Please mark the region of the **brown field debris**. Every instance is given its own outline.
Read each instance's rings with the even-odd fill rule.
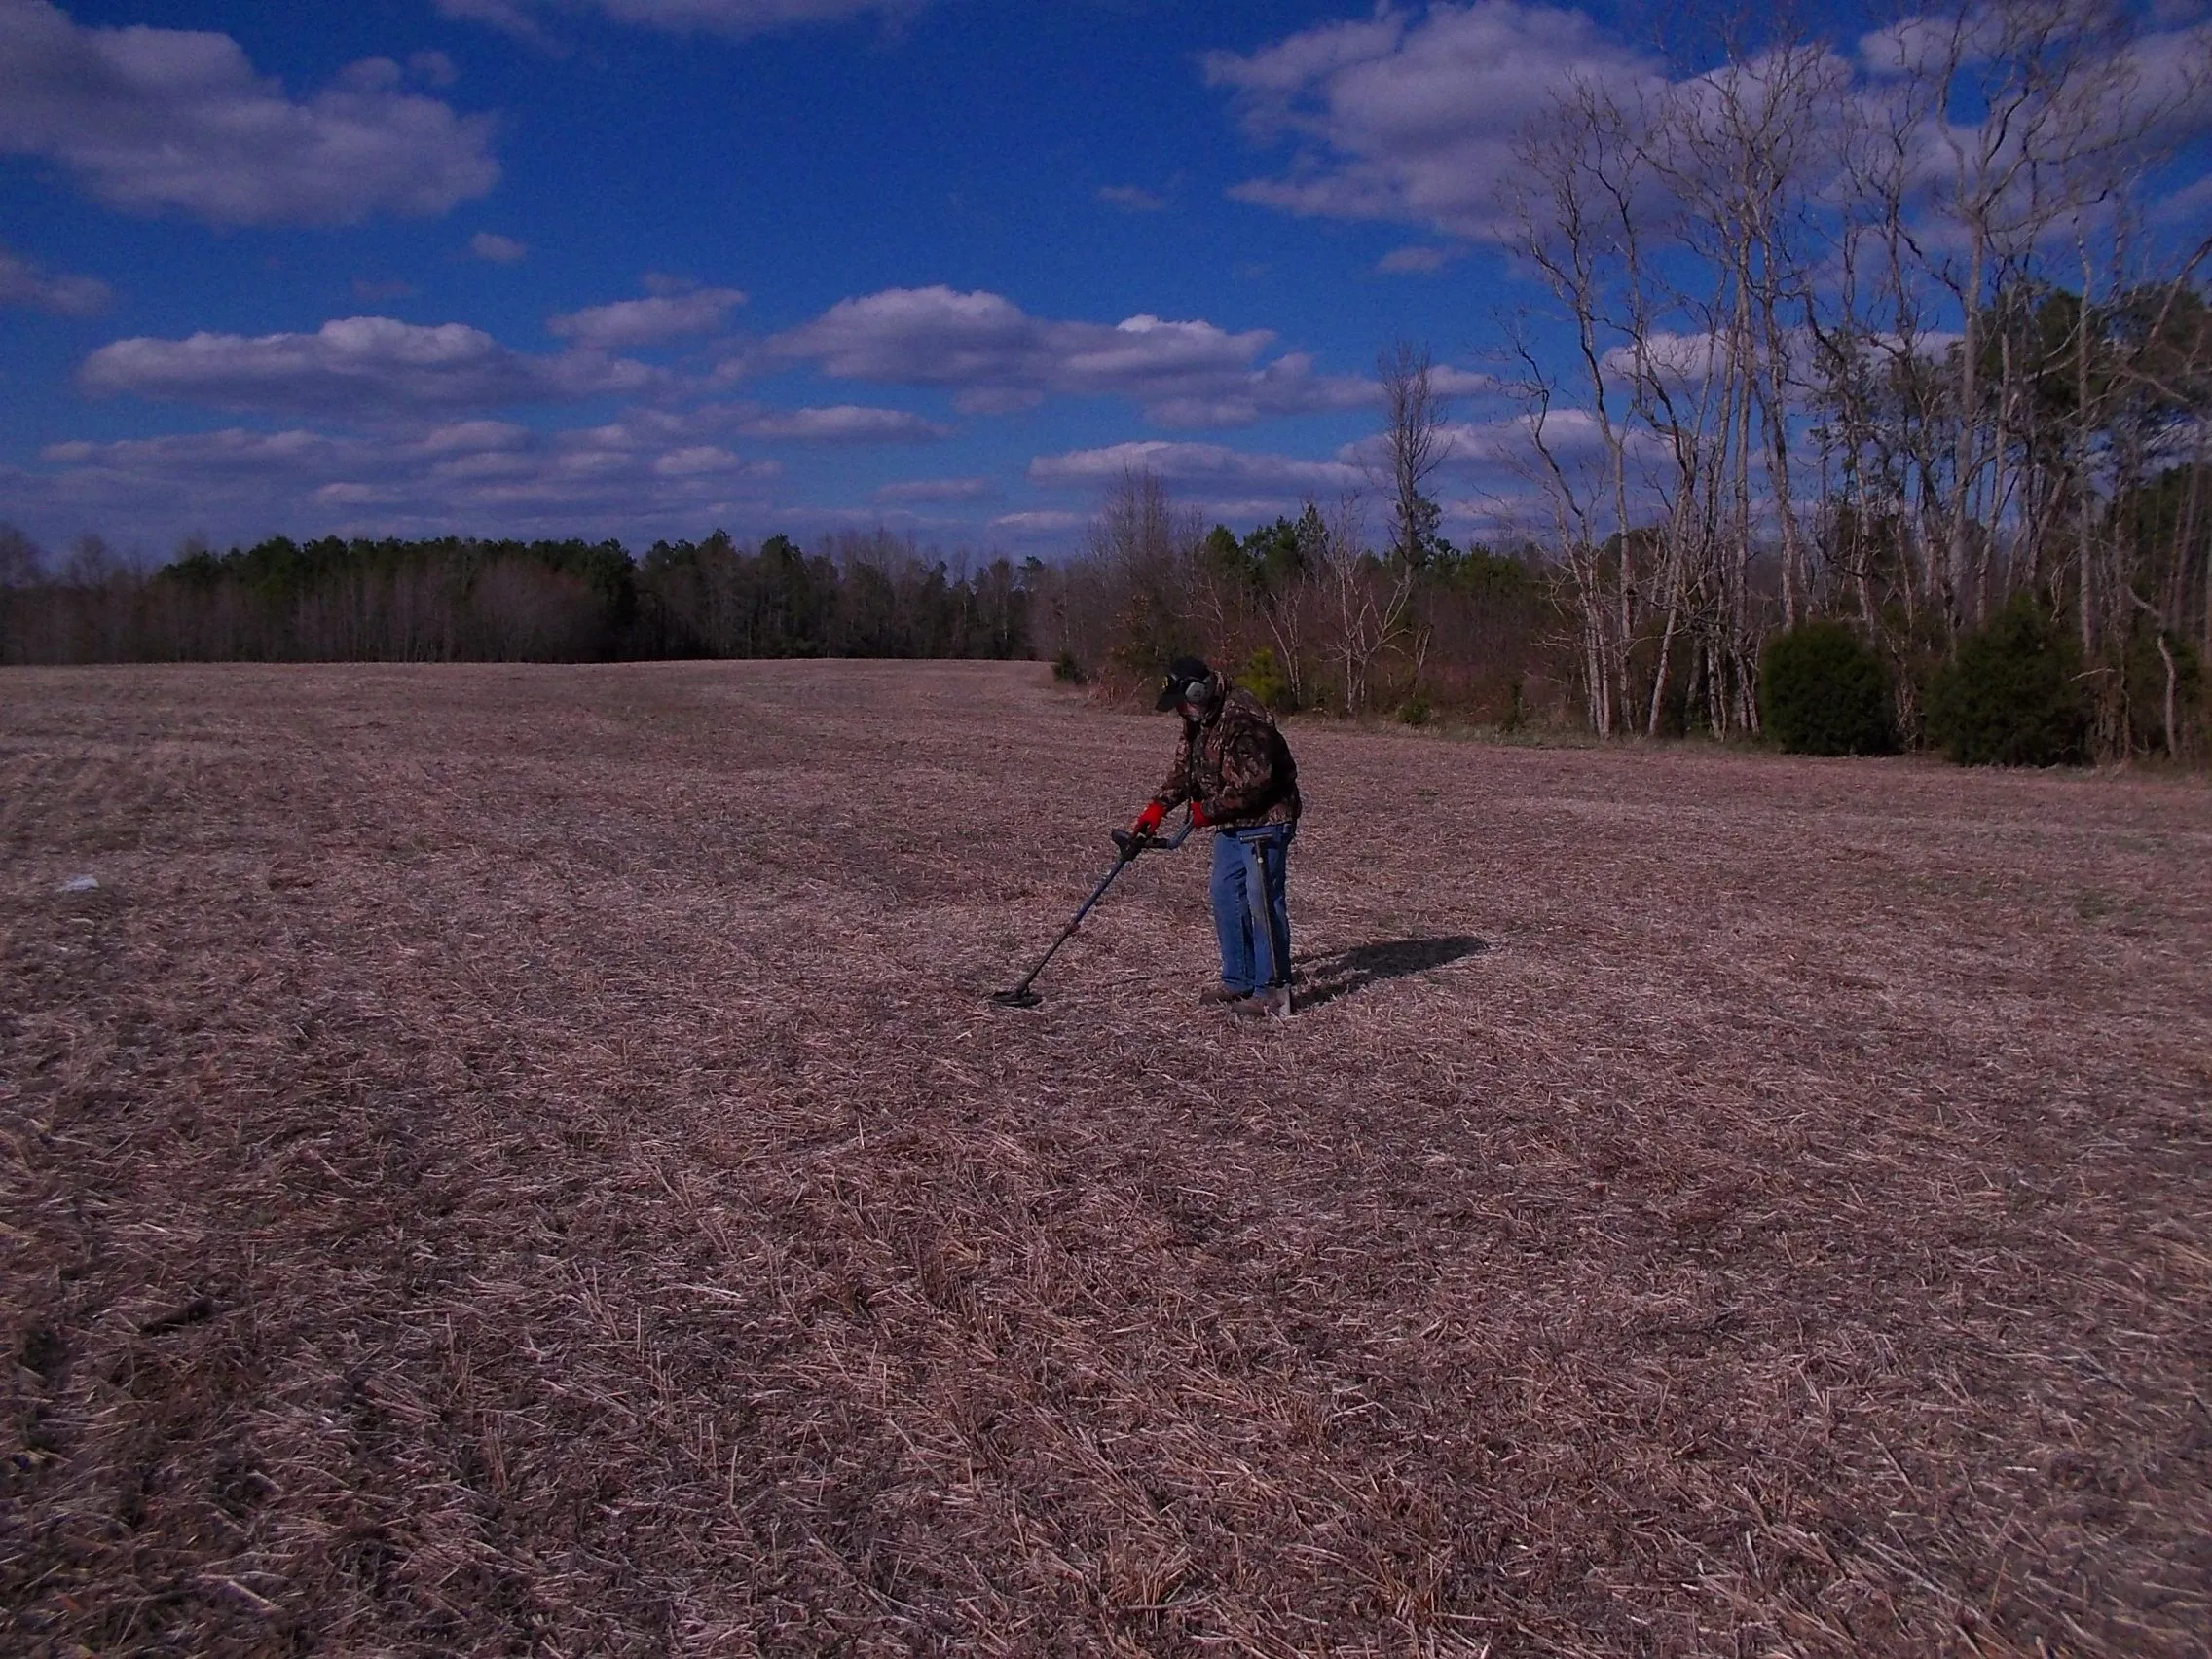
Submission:
[[[1092,709],[1029,665],[749,664],[598,667],[125,669],[0,674],[0,1249],[8,1358],[0,1493],[0,1646],[12,1652],[2198,1654],[2212,1644],[2212,1263],[2205,1103],[2212,1090],[2212,794],[2187,781],[1959,773],[1917,761],[1811,762],[1694,750],[1539,750],[1295,723],[1309,810],[1290,868],[1307,1013],[1252,1029],[1193,1006],[1211,966],[1199,846],[1139,862],[1042,979],[1039,1011],[989,1008],[1088,890],[1167,758],[1169,722]]]

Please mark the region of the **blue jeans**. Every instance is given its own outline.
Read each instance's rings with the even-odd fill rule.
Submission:
[[[1219,939],[1223,984],[1242,993],[1290,982],[1291,948],[1285,891],[1287,851],[1295,830],[1291,825],[1269,825],[1256,828],[1216,831],[1209,890]]]

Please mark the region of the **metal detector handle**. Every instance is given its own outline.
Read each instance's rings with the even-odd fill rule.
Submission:
[[[1172,836],[1162,838],[1153,834],[1139,833],[1118,829],[1110,832],[1124,862],[1130,862],[1147,850],[1172,851],[1184,843],[1197,826],[1187,815],[1185,820]]]

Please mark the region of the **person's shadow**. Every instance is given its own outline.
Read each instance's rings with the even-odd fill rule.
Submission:
[[[1365,990],[1382,981],[1437,969],[1492,949],[1488,941],[1470,935],[1379,941],[1353,946],[1306,962],[1297,995],[1298,1008],[1307,1011]]]

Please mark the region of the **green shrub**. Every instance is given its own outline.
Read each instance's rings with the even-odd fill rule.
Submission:
[[[2080,762],[2087,757],[2093,702],[2081,675],[2081,651],[2072,635],[2055,622],[2033,594],[2015,595],[1985,626],[1961,638],[1953,658],[1933,677],[1927,699],[1929,737],[1955,763],[1971,765],[2043,766]]]
[[[1088,678],[1072,650],[1063,646],[1052,663],[1052,673],[1055,681],[1079,685],[1085,683]]]
[[[1849,625],[1833,620],[1813,620],[1775,636],[1766,646],[1760,672],[1760,700],[1763,727],[1787,752],[1820,756],[1888,754],[1897,748],[1890,691],[1881,660]]]
[[[1289,677],[1272,647],[1263,645],[1251,652],[1236,682],[1267,706],[1279,712],[1294,712],[1295,701]]]
[[[1398,708],[1395,719],[1400,722],[1412,726],[1425,725],[1430,720],[1432,714],[1431,706],[1425,694],[1416,690]]]

